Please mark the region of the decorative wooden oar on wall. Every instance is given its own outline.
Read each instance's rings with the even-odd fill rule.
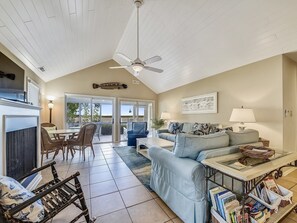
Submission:
[[[122,83],[116,82],[106,82],[108,83],[103,83],[99,84],[93,83],[93,89],[95,89],[99,88],[108,90],[119,89],[127,89],[128,87],[127,85]]]

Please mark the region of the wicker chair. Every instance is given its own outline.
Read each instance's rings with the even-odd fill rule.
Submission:
[[[93,147],[93,143],[92,143],[94,135],[96,131],[97,126],[93,123],[88,123],[90,124],[87,124],[82,127],[81,128],[77,136],[78,137],[74,137],[67,140],[67,152],[66,159],[68,159],[68,154],[70,150],[71,153],[73,158],[74,156],[73,152],[74,150],[78,150],[82,151],[84,159],[85,162],[85,150],[87,147],[91,147],[93,154],[94,158],[95,156],[95,155]]]
[[[73,204],[82,211],[79,215],[74,218],[71,222],[75,222],[83,216],[84,216],[87,223],[91,223],[96,220],[90,218],[88,209],[86,204],[81,185],[78,179],[79,172],[63,180],[60,180],[58,177],[57,172],[54,166],[55,162],[52,162],[44,166],[36,169],[22,178],[18,179],[19,182],[29,176],[47,168],[51,167],[51,171],[54,179],[47,183],[32,191],[36,195],[21,204],[20,204],[8,210],[4,210],[0,205],[0,222],[15,223],[19,223],[23,222],[13,217],[13,216],[20,211],[40,199],[44,207],[44,219],[38,223],[44,223],[50,220],[60,212],[70,205]]]
[[[43,156],[45,153],[47,158],[48,158],[48,154],[54,152],[53,160],[59,152],[59,150],[62,150],[63,157],[63,161],[65,159],[64,154],[64,138],[62,139],[51,139],[47,131],[47,130],[42,127],[41,130],[41,166],[43,162]]]

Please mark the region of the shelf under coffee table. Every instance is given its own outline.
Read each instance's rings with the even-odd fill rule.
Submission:
[[[230,161],[238,160],[242,155],[241,153],[232,154],[213,158],[206,159],[201,161],[205,168],[206,188],[206,194],[208,194],[208,183],[211,182],[217,185],[225,188],[237,194],[241,197],[241,204],[244,207],[245,202],[249,195],[248,194],[260,183],[264,180],[267,176],[272,175],[277,178],[282,176],[282,168],[290,165],[297,160],[297,153],[279,154],[270,161],[241,169],[236,169],[232,166]],[[293,202],[293,203],[283,208],[279,209],[278,213],[273,214],[269,220],[267,221],[268,223],[277,222],[282,219],[294,209],[297,207],[297,203]],[[242,192],[239,194],[235,192],[233,186],[235,185],[235,181],[240,182],[241,186]],[[226,187],[225,179],[231,180],[231,187]]]
[[[136,141],[136,151],[149,159],[150,159],[149,155],[148,154],[148,148],[153,147],[151,146],[156,146],[172,151],[174,144],[174,142],[173,142],[159,138],[155,137],[150,137],[146,138],[137,138]],[[146,147],[145,149],[141,149],[140,146],[142,145]]]

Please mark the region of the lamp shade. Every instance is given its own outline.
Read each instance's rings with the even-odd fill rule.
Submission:
[[[170,113],[166,112],[162,112],[161,115],[161,119],[168,120],[171,118],[171,117]]]
[[[229,122],[233,122],[250,123],[256,122],[256,120],[254,114],[253,109],[239,108],[234,108],[231,114]]]

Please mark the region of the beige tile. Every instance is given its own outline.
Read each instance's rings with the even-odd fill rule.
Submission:
[[[140,181],[133,175],[131,176],[120,178],[115,179],[115,181],[120,191],[121,190],[126,189],[140,185],[142,185]]]
[[[122,168],[120,169],[115,169],[111,170],[111,172],[114,178],[119,178],[127,176],[129,176],[133,175],[132,171],[128,168]]]
[[[111,170],[115,169],[128,168],[126,164],[123,162],[119,163],[109,163],[108,165]]]
[[[86,186],[82,186],[82,188],[85,199],[89,199],[90,197],[90,186],[88,185],[84,185]]]
[[[175,223],[171,220],[166,222],[164,223]]]
[[[113,157],[115,158],[106,158],[106,162],[109,164],[118,163],[122,163],[123,162],[121,158],[117,157]]]
[[[88,175],[80,175],[79,177],[78,175],[79,182],[80,182],[82,186],[89,185],[90,183],[90,179]]]
[[[183,223],[183,221],[179,218],[178,217],[171,220],[175,223]]]
[[[128,213],[126,209],[122,209],[124,210],[120,210],[107,215],[105,215],[99,218],[96,222],[105,223],[132,223],[132,222]]]
[[[113,179],[109,181],[101,182],[102,183],[91,184],[90,187],[91,194],[91,198],[99,196],[110,193],[118,191],[117,187]]]
[[[109,172],[104,172],[90,175],[90,184],[92,184],[106,181],[110,180],[114,179],[113,178],[110,172],[108,171]]]
[[[157,202],[157,203],[162,209],[170,218],[171,219],[177,217],[175,213],[163,202],[164,201],[159,198],[158,198],[154,200]]]
[[[74,205],[71,205],[69,206],[58,214],[53,218],[52,223],[62,223],[69,222],[75,218],[75,217],[81,213],[81,210]],[[88,207],[89,211],[90,212],[90,200],[86,200],[86,203]],[[82,217],[76,222],[81,222],[85,220],[85,219],[86,218]],[[91,212],[90,214],[89,212],[90,216],[91,216]]]
[[[90,170],[90,175],[98,173],[105,172],[109,171],[109,169],[107,165],[102,165],[98,166],[90,167],[89,172]]]
[[[98,217],[96,216],[100,216],[105,215],[118,210],[125,208],[124,204],[118,191],[114,193],[94,198],[91,199],[92,215]]]
[[[128,207],[146,201],[151,200],[152,198],[151,196],[143,186],[142,185],[140,186],[135,187],[120,191],[122,197],[127,208]]]
[[[93,160],[89,162],[90,166],[90,167],[95,166],[106,165],[107,164],[105,160],[101,159],[97,160]]]
[[[162,223],[167,221],[170,220],[168,216],[165,213],[154,200],[151,200],[128,208],[128,211],[130,215],[133,222],[136,223],[153,223],[151,222],[158,223]]]

